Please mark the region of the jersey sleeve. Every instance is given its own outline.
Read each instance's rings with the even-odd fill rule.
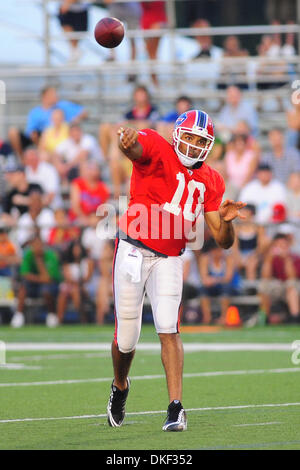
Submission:
[[[143,151],[142,156],[138,160],[134,160],[132,164],[138,164],[145,163],[152,160],[156,158],[158,154],[157,149],[158,148],[160,139],[162,139],[157,132],[151,129],[144,129],[139,132],[138,141],[142,147]]]
[[[225,183],[223,177],[218,173],[215,170],[211,176],[211,183],[205,192],[204,203],[204,212],[209,212],[218,211],[219,208],[222,202],[223,197],[225,190]]]

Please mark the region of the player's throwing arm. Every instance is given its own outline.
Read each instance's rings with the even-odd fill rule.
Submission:
[[[124,154],[131,160],[135,160],[139,159],[142,155],[143,150],[137,139],[139,134],[135,129],[127,127],[126,128],[120,127],[118,131],[119,139],[119,147]]]

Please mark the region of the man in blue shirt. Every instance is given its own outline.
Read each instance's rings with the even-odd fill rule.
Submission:
[[[240,89],[236,85],[232,85],[227,88],[226,95],[226,102],[221,110],[216,123],[216,126],[219,133],[227,133],[230,138],[235,128],[240,121],[246,121],[250,129],[251,133],[255,138],[258,134],[258,116],[253,104],[244,99]]]
[[[269,148],[261,157],[261,162],[270,166],[273,172],[274,178],[285,185],[287,184],[290,174],[300,172],[300,153],[297,149],[286,145],[283,131],[279,128],[273,128],[268,132]]]
[[[51,115],[54,109],[61,109],[64,113],[66,122],[78,124],[87,117],[87,111],[80,105],[71,101],[59,100],[56,89],[52,86],[48,86],[43,89],[40,96],[41,104],[33,108],[29,113],[27,119],[27,124],[24,132],[23,132],[16,128],[10,128],[8,135],[11,146],[16,155],[21,159],[23,158],[23,151],[29,146],[34,144],[37,145],[41,134],[51,123]]]

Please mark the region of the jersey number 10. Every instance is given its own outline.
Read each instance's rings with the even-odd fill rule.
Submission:
[[[201,205],[204,201],[205,184],[201,183],[194,180],[190,180],[187,185],[188,196],[184,205],[183,215],[184,219],[189,221],[194,222],[201,210]],[[176,176],[178,181],[178,185],[172,199],[170,203],[166,202],[163,207],[163,209],[177,216],[179,215],[181,209],[180,204],[186,184],[184,173],[179,172]],[[196,207],[193,212],[192,210],[194,199],[194,194],[196,189],[198,189],[200,194],[199,195]]]

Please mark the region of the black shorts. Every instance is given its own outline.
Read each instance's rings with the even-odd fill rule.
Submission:
[[[27,149],[26,148],[31,146],[35,144],[34,143],[31,138],[27,136],[22,132],[20,132],[21,145],[22,149],[23,150]]]
[[[79,32],[83,31],[87,31],[88,27],[88,14],[87,10],[83,10],[85,11],[75,12],[68,12],[64,14],[59,14],[58,16],[61,26],[71,26],[74,31]]]

